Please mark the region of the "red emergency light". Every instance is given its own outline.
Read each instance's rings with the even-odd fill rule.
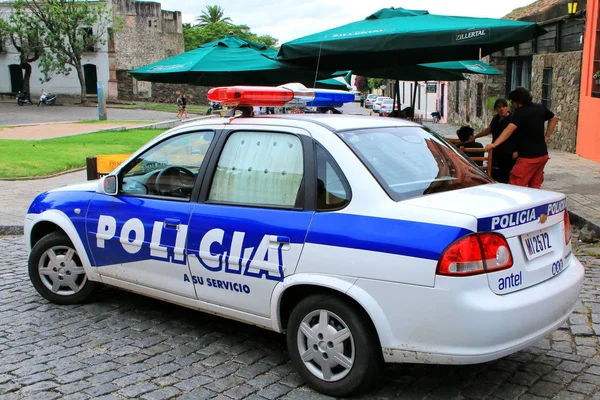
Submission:
[[[219,87],[210,89],[207,95],[208,99],[212,101],[222,102],[225,107],[238,106],[283,106],[294,98],[294,91],[288,89],[277,87],[241,86],[234,86],[230,87]]]

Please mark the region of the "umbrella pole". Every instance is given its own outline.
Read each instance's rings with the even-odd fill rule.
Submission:
[[[395,109],[395,107],[398,103],[397,102],[397,98],[399,98],[399,94],[398,92],[399,88],[399,84],[397,79],[394,83],[393,88],[393,104],[392,111],[390,112],[394,113]],[[394,114],[395,115],[398,113]]]
[[[414,81],[414,85],[412,103],[412,107],[413,117],[412,119],[414,120],[415,107],[418,84],[418,81]]]
[[[398,110],[399,112],[402,111],[401,108],[400,96],[399,85],[399,80],[397,79],[395,83],[395,88],[396,92],[397,102],[399,110]]]

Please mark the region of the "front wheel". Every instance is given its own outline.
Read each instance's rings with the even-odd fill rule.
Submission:
[[[39,107],[42,102],[40,100],[37,105]]]
[[[347,396],[368,387],[377,376],[382,363],[381,347],[373,329],[367,321],[369,317],[361,310],[343,299],[329,295],[314,295],[303,299],[293,310],[288,321],[287,340],[288,352],[293,363],[300,374],[312,388],[326,395],[337,397]]]
[[[24,102],[23,101],[18,99],[17,102],[19,106],[23,106],[24,104]]]
[[[61,232],[52,232],[41,239],[34,245],[30,255],[28,265],[30,280],[37,291],[45,298],[53,303],[65,305],[81,303],[90,297],[96,288],[96,283],[88,280],[82,263],[73,245],[67,236]]]

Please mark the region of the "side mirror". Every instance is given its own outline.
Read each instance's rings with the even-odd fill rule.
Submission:
[[[116,195],[118,192],[118,181],[117,176],[113,175],[109,175],[104,177],[99,180],[98,192],[103,193],[109,195]]]

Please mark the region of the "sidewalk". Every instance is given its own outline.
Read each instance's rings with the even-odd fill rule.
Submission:
[[[550,159],[545,171],[544,189],[562,192],[568,196],[568,208],[572,215],[572,222],[581,227],[586,224],[600,236],[600,164],[569,153],[550,150]],[[37,194],[50,189],[76,182],[85,181],[86,177],[85,171],[79,171],[51,178],[25,181],[0,181],[0,234],[18,234],[22,232],[23,220],[30,203]],[[456,127],[451,125],[443,124],[430,124],[425,124],[443,136],[455,137]],[[484,143],[489,143],[489,136],[480,141]]]

